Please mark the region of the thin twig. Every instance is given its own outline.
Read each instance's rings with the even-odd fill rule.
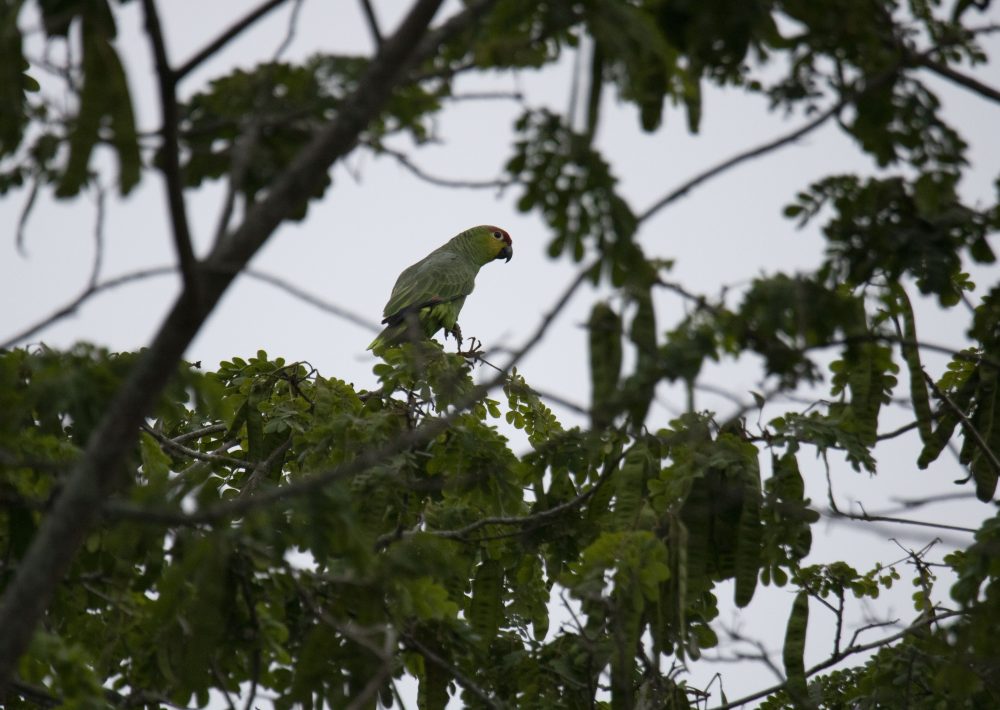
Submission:
[[[252,469],[256,463],[228,456],[198,451],[176,442],[148,425],[142,424],[142,430],[154,437],[165,449],[196,460],[217,463],[242,469]],[[228,442],[223,446],[227,449],[235,444],[235,442]]]
[[[740,153],[694,176],[661,198],[638,216],[637,221],[642,223],[701,184],[733,168],[742,163],[775,150],[798,140],[820,127],[846,107],[854,98],[845,97],[804,125],[775,139]]]
[[[874,515],[866,513],[859,514],[830,509],[824,513],[829,517],[837,517],[860,521],[871,522],[886,522],[962,532],[973,534],[977,532],[975,528],[923,521],[897,517],[880,515]]]
[[[179,83],[184,77],[209,58],[224,47],[233,39],[265,15],[288,0],[268,0],[239,20],[173,72],[174,83]]]
[[[272,57],[272,62],[277,62],[294,40],[298,24],[298,20],[303,3],[303,0],[293,0],[294,4],[290,14],[289,21],[285,36]]]
[[[96,210],[94,232],[95,251],[91,269],[91,273],[87,288],[93,288],[97,285],[103,260],[106,193],[99,181],[95,180],[92,184],[95,190],[96,200]]]
[[[73,300],[41,320],[10,337],[0,345],[0,350],[9,348],[23,341],[56,322],[76,312],[83,303],[93,296],[103,291],[113,289],[124,284],[152,277],[176,273],[176,266],[160,266],[130,272],[84,289],[82,293]]]
[[[348,321],[362,328],[376,333],[382,329],[372,321],[341,307],[324,300],[275,275],[264,272],[251,268],[246,268],[241,274],[263,282],[280,289],[301,300],[323,311]]]
[[[383,154],[392,157],[401,165],[415,176],[421,180],[440,187],[468,189],[488,189],[492,188],[501,189],[510,185],[512,181],[503,179],[481,180],[468,180],[444,178],[429,174],[412,162],[406,154],[383,145],[374,150],[379,154]]]
[[[16,231],[15,243],[17,250],[22,256],[26,256],[26,251],[24,247],[27,222],[30,215],[33,210],[39,191],[42,181],[40,174],[36,172],[32,178],[32,184],[27,198],[19,216]]]

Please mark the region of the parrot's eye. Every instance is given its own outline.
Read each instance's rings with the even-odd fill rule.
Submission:
[[[492,231],[492,236],[497,239],[503,239],[503,234],[499,231],[494,231],[493,233]]]

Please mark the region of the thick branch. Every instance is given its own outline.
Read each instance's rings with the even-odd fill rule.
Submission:
[[[360,133],[380,111],[414,64],[415,50],[431,53],[437,50],[420,42],[432,35],[444,41],[448,36],[426,30],[442,0],[417,0],[398,30],[385,43],[336,119],[327,125],[268,189],[266,198],[249,210],[244,222],[207,260],[215,272],[207,273],[198,298],[185,288],[153,341],[132,370],[88,442],[86,454],[69,477],[50,514],[43,521],[0,603],[0,695],[7,687],[19,657],[24,653],[54,591],[88,532],[99,517],[104,499],[122,478],[122,460],[135,443],[142,418],[165,387],[183,353],[234,278],[278,226],[324,178],[330,166],[353,148]]]
[[[170,68],[161,27],[154,0],[143,0],[146,30],[150,38],[156,70],[161,107],[162,129],[161,170],[165,181],[173,236],[186,289],[196,296],[199,288],[196,260],[194,254],[183,191],[179,154],[178,135],[178,108],[176,94],[176,79]]]

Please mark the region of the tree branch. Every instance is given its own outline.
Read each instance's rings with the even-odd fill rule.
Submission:
[[[175,84],[180,82],[184,77],[213,55],[224,47],[233,39],[272,10],[288,0],[268,0],[235,23],[218,37],[197,53],[180,67],[173,72],[173,79]]]
[[[176,78],[170,67],[159,18],[154,0],[142,0],[145,17],[145,26],[151,42],[158,84],[162,121],[162,146],[160,170],[165,180],[172,231],[180,268],[186,288],[196,299],[200,290],[196,260],[193,249],[182,184],[178,139],[178,108],[176,94]]]
[[[642,223],[701,184],[745,162],[778,149],[794,142],[817,129],[840,112],[847,105],[852,101],[854,97],[845,97],[804,125],[773,140],[740,153],[696,175],[667,194],[637,216],[637,222]]]
[[[882,515],[863,513],[859,514],[830,509],[824,513],[829,517],[871,522],[885,522],[963,532],[974,534],[978,531],[974,528],[895,517]]]
[[[353,312],[329,302],[325,301],[277,276],[251,268],[243,270],[242,275],[261,281],[286,292],[292,296],[321,310],[348,321],[364,329],[374,333],[380,332],[381,328],[373,322]]]
[[[934,59],[926,54],[913,55],[917,64],[942,77],[973,92],[990,101],[1000,103],[1000,91],[970,76],[953,69],[946,64]]]
[[[510,185],[513,181],[501,179],[473,180],[462,180],[437,177],[429,174],[412,162],[406,154],[380,145],[375,151],[376,155],[383,154],[392,157],[401,165],[419,179],[437,186],[449,188],[474,189],[485,189],[494,188],[501,189]]]
[[[370,0],[360,0],[365,17],[376,48],[379,49],[383,43],[383,38],[375,12]]]
[[[175,273],[176,266],[159,266],[127,273],[100,283],[89,285],[72,301],[68,303],[41,320],[10,337],[0,344],[0,350],[8,349],[50,326],[54,323],[76,312],[82,304],[95,295],[103,291],[113,289],[131,282],[153,277]]]
[[[324,128],[269,187],[267,196],[249,210],[242,225],[209,256],[209,270],[197,298],[185,288],[149,347],[139,358],[89,439],[85,455],[70,474],[49,515],[45,517],[0,602],[0,695],[6,690],[18,660],[24,652],[57,586],[89,531],[99,517],[104,500],[118,482],[123,458],[134,447],[140,422],[168,382],[183,353],[234,278],[286,217],[293,212],[323,179],[331,165],[355,146],[358,136],[385,105],[395,88],[404,80],[421,51],[431,55],[438,47],[426,45],[429,36],[445,42],[449,35],[427,29],[442,0],[417,0],[400,26],[371,63],[337,117]]]

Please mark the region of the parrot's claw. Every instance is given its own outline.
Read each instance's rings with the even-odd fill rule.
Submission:
[[[474,337],[470,337],[469,340],[470,344],[467,350],[463,351],[459,349],[458,354],[466,358],[474,359],[478,359],[481,355],[483,351],[482,348],[482,342]]]
[[[454,337],[457,343],[457,347],[458,351],[461,351],[463,340],[461,329],[457,322],[450,330],[445,330],[445,339],[449,333]]]

